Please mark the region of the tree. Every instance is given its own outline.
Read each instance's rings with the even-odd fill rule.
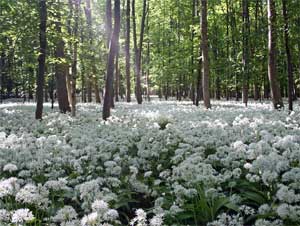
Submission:
[[[204,106],[207,108],[211,108],[210,100],[209,85],[209,63],[208,44],[208,37],[207,33],[208,28],[207,21],[207,0],[201,0],[201,38],[202,58],[202,66],[203,66],[202,70],[203,76],[202,74],[203,84],[203,92]]]
[[[268,62],[268,74],[271,88],[273,103],[273,105],[275,109],[279,109],[283,107],[283,103],[282,99],[278,82],[277,74],[276,61],[276,10],[275,1],[273,0],[267,0],[268,15],[268,57],[269,55]]]
[[[55,60],[57,61],[55,67],[56,86],[57,90],[57,96],[60,112],[65,113],[72,110],[71,109],[69,103],[67,90],[66,83],[66,78],[67,66],[65,60],[65,55],[64,51],[65,45],[63,38],[61,36],[62,31],[61,26],[61,15],[59,10],[57,13],[57,21],[55,25],[58,36],[56,43],[56,48],[55,55],[57,59]],[[54,100],[53,96],[52,99]]]
[[[126,7],[126,35],[125,48],[126,74],[126,98],[127,102],[131,102],[131,81],[130,74],[130,0],[127,0]]]
[[[138,104],[142,104],[142,96],[141,77],[141,63],[143,46],[144,34],[145,26],[146,14],[147,4],[147,0],[143,0],[143,5],[141,23],[141,29],[140,33],[139,46],[137,43],[136,21],[135,4],[135,0],[132,0],[132,7],[133,27],[133,32],[134,44],[135,60],[135,64],[136,84],[136,96]]]
[[[79,9],[81,1],[82,0],[75,0],[75,13],[74,11],[75,16],[74,31],[73,36],[75,40],[74,44],[73,55],[72,69],[71,88],[71,113],[73,117],[76,116],[76,87],[77,71],[77,67],[78,49],[78,39],[77,41],[78,36],[78,32],[79,14]]]
[[[40,47],[38,61],[39,64],[38,69],[37,80],[36,99],[37,103],[35,117],[37,119],[42,119],[43,107],[43,94],[45,70],[46,53],[47,43],[46,33],[47,27],[47,9],[46,0],[40,0],[39,6],[40,16],[40,34],[39,32],[40,40]]]
[[[248,0],[242,0],[243,16],[243,58],[242,62],[243,68],[243,86],[242,95],[243,103],[244,103],[246,107],[248,103],[249,77],[249,44],[250,28],[249,9],[249,4]]]
[[[114,71],[114,63],[117,51],[119,41],[120,25],[120,0],[114,0],[114,28],[110,41],[110,45],[107,63],[107,71],[106,75],[107,75],[106,79],[105,92],[103,108],[103,114],[102,116],[105,121],[108,117],[110,117],[111,101],[113,97],[113,91]]]
[[[288,81],[288,99],[289,111],[293,111],[293,102],[294,86],[293,71],[292,60],[292,56],[290,48],[289,39],[289,22],[287,6],[287,2],[286,0],[282,0],[282,7],[284,22],[284,28],[285,44],[287,61]]]
[[[89,102],[91,102],[91,84],[93,81],[95,95],[96,103],[101,103],[101,100],[99,92],[98,81],[96,74],[95,56],[93,55],[95,54],[91,53],[92,55],[90,58],[92,67],[92,71],[93,75],[91,80],[91,76],[89,76],[89,81],[88,79],[89,87]],[[86,0],[86,4],[85,11],[88,29],[89,37],[89,49],[92,50],[93,48],[93,41],[94,37],[93,36],[92,19],[91,2],[90,0]]]

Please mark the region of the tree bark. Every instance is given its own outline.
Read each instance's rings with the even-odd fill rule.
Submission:
[[[132,7],[133,27],[133,35],[134,39],[135,55],[135,63],[136,83],[136,96],[138,104],[142,104],[143,99],[142,98],[141,76],[141,60],[143,43],[145,26],[146,13],[147,5],[147,0],[143,0],[143,9],[141,23],[141,29],[140,33],[139,46],[137,46],[137,41],[136,24],[135,5],[135,0],[132,0]]]
[[[56,87],[57,91],[57,96],[59,107],[60,112],[62,113],[66,113],[67,111],[71,111],[69,103],[67,90],[66,81],[66,75],[67,65],[63,62],[57,62],[55,66]],[[65,54],[64,52],[65,44],[62,38],[60,36],[56,44],[56,50],[55,54],[56,58],[60,61],[65,60]],[[56,30],[59,35],[62,31],[61,26],[61,16],[59,12],[58,13],[56,25]]]
[[[119,41],[120,23],[120,0],[114,0],[114,5],[115,5],[114,9],[114,13],[115,21],[113,35],[112,33],[110,44],[107,66],[107,73],[106,84],[104,100],[103,109],[103,114],[102,116],[105,121],[109,116],[110,118],[111,101],[113,97],[113,91],[114,71],[114,62],[118,45]]]
[[[38,69],[37,81],[36,98],[37,104],[36,108],[35,117],[37,119],[42,119],[43,109],[43,90],[44,86],[45,66],[46,55],[47,41],[46,35],[47,25],[47,9],[46,0],[40,0],[40,32],[39,36],[40,40],[40,48],[38,60],[39,64]]]
[[[210,100],[209,85],[209,63],[208,44],[208,39],[207,14],[207,0],[201,0],[201,36],[202,56],[202,62],[203,66],[202,71],[203,75],[202,80],[203,78],[203,92],[204,106],[207,108],[211,108]]]
[[[293,111],[293,104],[294,86],[293,71],[292,60],[292,56],[289,43],[289,22],[287,6],[287,2],[286,0],[282,0],[282,7],[284,22],[284,28],[285,44],[287,60],[288,78],[288,99],[289,111]]]
[[[72,98],[71,107],[71,113],[74,118],[76,115],[76,87],[77,71],[77,67],[78,49],[78,41],[76,40],[78,37],[78,32],[79,14],[79,9],[81,1],[82,0],[75,0],[74,23],[74,27],[73,36],[75,40],[74,44],[73,55],[72,69],[71,86],[71,100]]]
[[[120,81],[119,66],[119,47],[117,47],[116,57],[115,70],[115,87],[114,89],[115,93],[114,91],[115,98],[115,102],[118,102],[119,100],[119,89]]]
[[[259,35],[258,21],[259,5],[260,0],[256,0],[255,9],[255,35]],[[259,93],[258,78],[259,80],[258,76],[254,76],[254,99],[255,101],[259,100]],[[257,50],[256,46],[253,46],[254,52],[258,51]]]
[[[275,1],[273,0],[267,0],[268,15],[268,52],[269,50],[268,57],[268,74],[270,83],[273,102],[273,105],[275,109],[279,109],[283,107],[283,103],[280,91],[280,89],[277,76],[276,59],[276,12]]]
[[[131,87],[130,68],[130,0],[127,0],[126,7],[126,34],[125,51],[126,75],[126,98],[127,102],[131,102]]]
[[[243,81],[242,100],[246,107],[248,103],[249,78],[249,41],[250,29],[249,10],[249,4],[248,0],[243,0],[242,4],[243,12],[243,57],[242,61],[243,69]]]

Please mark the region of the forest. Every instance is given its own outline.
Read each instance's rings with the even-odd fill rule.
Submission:
[[[189,226],[300,226],[300,0],[0,0],[0,225],[17,226]]]

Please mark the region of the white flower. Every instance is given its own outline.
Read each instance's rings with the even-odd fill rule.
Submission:
[[[42,208],[46,208],[49,202],[48,197],[49,192],[45,188],[40,185],[37,186],[32,184],[26,184],[16,195],[16,201],[27,204],[31,204],[36,205]]]
[[[251,169],[252,165],[253,164],[247,163],[245,165],[244,163],[244,168],[248,170]]]
[[[29,209],[19,209],[15,211],[14,211],[12,215],[12,220],[11,218],[12,223],[23,223],[28,222],[34,220],[34,217],[32,213]]]
[[[102,212],[102,213],[107,211],[109,207],[108,203],[102,200],[96,200],[92,203],[92,207],[93,211],[97,211]]]
[[[147,226],[146,220],[147,222],[147,217],[145,211],[142,209],[138,209],[135,211],[136,217],[131,220],[130,225],[145,226]]]
[[[17,178],[13,177],[11,177],[11,178],[3,180],[0,181],[0,198],[1,198],[12,195],[19,189],[19,186],[17,182]]]
[[[163,222],[163,215],[157,215],[153,217],[150,221],[150,226],[162,226]]]
[[[11,173],[17,171],[18,169],[18,168],[15,164],[10,163],[6,164],[3,168],[3,171],[6,172],[6,171]]]
[[[65,222],[76,219],[77,218],[77,214],[75,210],[72,206],[64,206],[62,209],[58,210],[56,214],[52,219],[54,222]]]
[[[119,216],[118,212],[116,211],[118,210],[110,209],[104,214],[104,220],[109,221],[115,221]]]
[[[4,209],[0,209],[0,222],[8,222],[10,219],[10,212]]]
[[[81,225],[84,226],[90,226],[95,225],[97,224],[98,214],[97,212],[94,212],[88,215],[83,217],[81,221]]]

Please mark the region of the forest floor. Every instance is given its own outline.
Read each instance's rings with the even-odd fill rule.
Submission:
[[[211,225],[227,225],[227,222],[237,222],[229,225],[297,225],[300,220],[300,122],[299,105],[291,115],[286,110],[274,111],[270,103],[250,103],[246,109],[242,103],[215,101],[211,110],[194,106],[189,102],[161,101],[153,101],[142,105],[123,103],[117,103],[110,119],[106,122],[101,119],[101,106],[94,104],[78,104],[76,117],[72,118],[68,115],[60,114],[45,104],[43,121],[36,121],[34,117],[35,105],[31,103],[7,103],[0,105],[0,222],[16,222],[17,209],[28,208],[34,216],[31,220],[38,225],[47,225],[51,223],[61,223],[61,225],[93,225],[93,221],[100,223],[109,222],[113,225],[127,224],[129,218],[133,218],[135,209],[144,209],[152,220],[148,225],[157,226],[163,213],[164,225]],[[108,203],[118,214],[106,206],[96,207],[100,200]],[[146,216],[137,211],[139,217],[132,220],[137,221]]]

